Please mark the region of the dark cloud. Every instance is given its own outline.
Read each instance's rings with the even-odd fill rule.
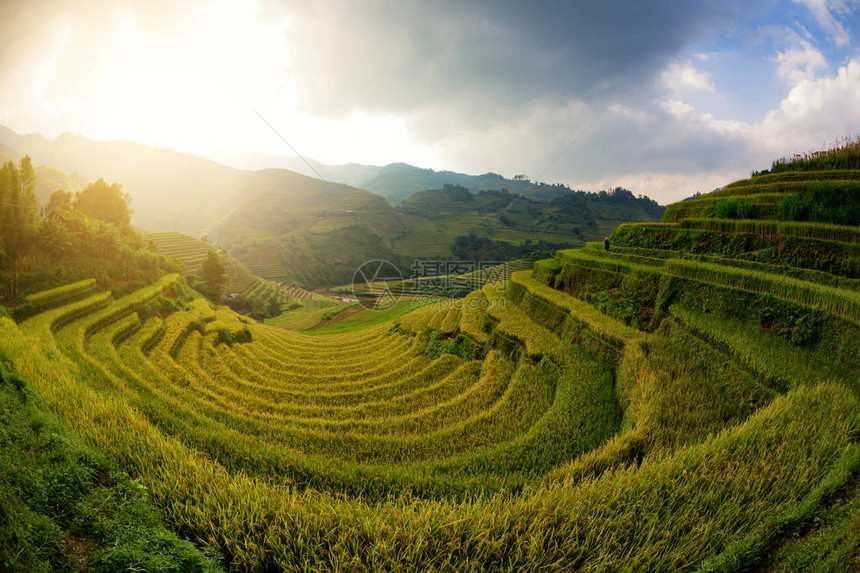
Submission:
[[[691,42],[730,21],[735,11],[734,2],[672,0],[608,2],[489,2],[407,2],[391,1],[359,2],[345,1],[291,5],[286,9],[293,19],[288,40],[295,57],[294,73],[300,87],[301,105],[311,112],[337,116],[358,109],[372,112],[411,113],[427,106],[458,109],[474,121],[497,116],[533,101],[557,102],[629,97],[651,87],[658,71]]]

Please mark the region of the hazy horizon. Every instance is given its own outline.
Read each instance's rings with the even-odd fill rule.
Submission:
[[[478,174],[490,171],[593,191],[620,185],[665,204],[700,191],[705,192],[767,166],[775,158],[819,147],[860,130],[860,57],[857,40],[859,2],[851,0],[792,0],[754,3],[722,2],[587,3],[549,2],[537,6],[514,3],[363,3],[193,2],[181,7],[100,2],[71,6],[58,2],[17,3],[0,8],[0,33],[4,38],[0,123],[19,133],[38,133],[52,140],[65,131],[101,141],[127,140],[186,153],[241,167],[243,154],[293,155],[292,150],[256,115],[258,111],[298,153],[328,165],[409,163],[418,167]]]

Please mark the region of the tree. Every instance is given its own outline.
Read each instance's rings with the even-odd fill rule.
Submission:
[[[35,173],[29,156],[23,156],[18,170],[11,161],[4,164],[0,172],[0,226],[3,230],[0,240],[5,262],[12,272],[10,284],[10,295],[14,298],[20,297],[20,264],[26,252],[33,244],[39,220],[37,200],[34,193],[35,187]]]
[[[281,314],[282,303],[280,295],[276,293],[271,297],[267,301],[265,309],[265,315],[271,318],[276,317]]]
[[[88,215],[116,225],[120,227],[128,226],[132,210],[128,207],[132,197],[121,191],[121,187],[118,183],[114,183],[109,186],[102,178],[94,183],[89,184],[86,188],[76,194],[74,208],[83,212]]]
[[[209,298],[216,301],[220,299],[221,290],[225,282],[225,277],[226,271],[225,267],[214,250],[210,249],[197,275],[199,283],[197,288],[202,293]]]
[[[56,209],[62,209],[70,211],[72,210],[73,195],[72,192],[62,189],[57,189],[51,193],[48,201],[45,206],[44,211],[45,215]]]

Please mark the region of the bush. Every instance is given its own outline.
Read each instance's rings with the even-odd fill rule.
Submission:
[[[452,339],[443,338],[441,334],[437,331],[431,331],[429,335],[427,344],[424,353],[428,358],[435,359],[439,357],[443,354],[452,354],[464,360],[469,361],[478,359],[481,353],[480,348],[470,337],[463,335],[459,335]]]
[[[794,221],[804,221],[856,226],[860,224],[860,185],[853,183],[841,183],[819,182],[809,185],[805,192],[801,190],[792,195],[787,195],[780,204],[780,219]]]
[[[719,202],[716,207],[716,217],[722,219],[746,219],[750,218],[752,209],[750,202],[746,200],[730,199],[724,199]]]

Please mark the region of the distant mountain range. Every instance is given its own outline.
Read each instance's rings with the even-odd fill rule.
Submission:
[[[37,167],[37,195],[43,203],[54,189],[78,190],[98,178],[120,183],[132,198],[133,223],[148,231],[177,231],[210,238],[258,274],[262,273],[309,287],[349,282],[355,269],[369,259],[382,258],[406,266],[413,257],[469,257],[513,258],[543,247],[575,246],[602,236],[622,222],[656,221],[664,209],[647,198],[636,198],[626,189],[600,194],[573,191],[561,185],[534,184],[524,179],[513,180],[491,173],[477,176],[419,168],[399,162],[382,167],[352,164],[329,167],[312,161],[313,170],[301,159],[255,155],[245,156],[245,161],[296,167],[246,170],[170,150],[121,141],[101,142],[66,133],[52,141],[38,135],[21,135],[0,126],[0,155],[15,159],[28,153]],[[301,169],[306,172],[318,172],[326,181],[297,172]]]
[[[321,177],[327,181],[341,183],[367,190],[382,196],[395,206],[416,192],[431,189],[440,189],[447,185],[460,185],[475,193],[480,191],[505,189],[536,200],[549,201],[569,191],[563,186],[531,182],[526,179],[510,179],[494,173],[474,175],[450,171],[437,171],[402,163],[392,163],[385,166],[375,166],[352,163],[340,165],[327,165],[308,158],[292,157],[270,154],[247,153],[243,154],[226,154],[219,158],[226,163],[241,168],[256,170],[266,168],[284,168],[313,177]]]

